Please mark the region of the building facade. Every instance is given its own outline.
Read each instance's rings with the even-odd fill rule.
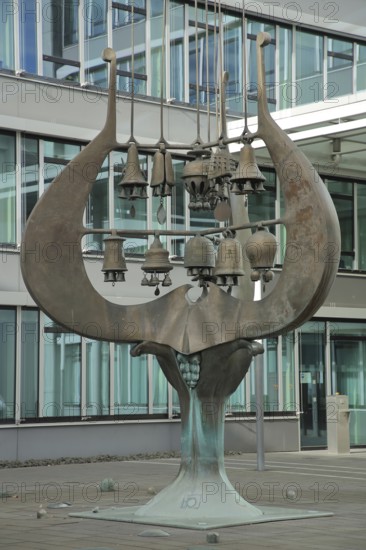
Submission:
[[[267,93],[272,114],[304,151],[322,177],[334,201],[341,223],[342,247],[338,276],[326,301],[315,317],[293,332],[265,341],[264,415],[267,450],[292,450],[327,446],[326,396],[337,392],[349,395],[351,446],[366,445],[366,175],[363,154],[366,149],[366,42],[360,22],[366,10],[357,0],[348,11],[332,2],[246,2],[243,19],[243,2],[200,2],[136,0],[28,0],[2,2],[0,26],[0,381],[0,459],[16,459],[166,451],[179,449],[179,403],[153,356],[130,357],[130,346],[85,339],[64,331],[38,309],[27,292],[20,271],[20,245],[25,224],[34,205],[52,180],[103,126],[106,110],[107,68],[100,55],[104,47],[113,47],[117,55],[118,81],[117,128],[119,142],[129,142],[132,89],[135,96],[135,138],[143,143],[156,143],[159,137],[160,97],[164,98],[164,137],[171,143],[193,143],[196,130],[196,102],[200,102],[203,138],[218,136],[218,90],[222,69],[228,70],[227,103],[230,135],[239,135],[243,128],[243,112],[246,104],[250,127],[255,128],[257,100],[255,38],[258,31],[270,32],[272,40],[266,51]],[[156,215],[160,202],[155,196],[132,204],[119,198],[119,185],[126,160],[126,151],[115,151],[107,157],[85,210],[85,225],[90,228],[159,228]],[[86,269],[93,284],[103,296],[118,303],[141,303],[154,297],[151,288],[140,286],[146,241],[133,238],[126,240],[125,251],[128,262],[127,284],[108,285],[102,280],[103,234],[85,237],[83,247]],[[226,445],[228,449],[255,450],[255,369],[254,365],[227,405]],[[211,213],[190,211],[181,176],[185,161],[178,151],[173,160],[176,182],[172,198],[164,199],[167,229],[199,229],[217,224]],[[266,179],[264,194],[248,197],[250,221],[279,218],[283,208],[275,168],[260,142],[256,146],[257,160]],[[164,241],[174,263],[173,282],[174,286],[188,282],[183,266],[184,238],[168,236]],[[275,272],[278,277],[285,254],[297,254],[286,242],[284,230],[274,225],[278,246]],[[140,150],[140,166],[149,179],[152,168],[152,155]],[[52,259],[54,248],[34,252]],[[314,250],[320,257],[326,251]]]

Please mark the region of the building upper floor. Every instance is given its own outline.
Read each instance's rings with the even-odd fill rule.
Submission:
[[[113,47],[117,52],[118,88],[121,94],[134,95],[156,97],[162,95],[172,102],[190,104],[198,102],[215,110],[220,76],[223,70],[229,71],[228,93],[228,110],[238,114],[243,112],[246,94],[249,115],[256,115],[257,81],[255,51],[255,36],[260,31],[267,31],[273,38],[266,52],[267,93],[272,111],[333,99],[366,90],[366,40],[357,16],[363,8],[357,0],[352,0],[349,10],[333,2],[249,2],[235,1],[125,0],[21,0],[17,2],[3,2],[1,6],[0,31],[0,72],[20,75],[24,79],[41,79],[76,86],[103,89],[107,88],[107,70],[100,54],[105,47]]]

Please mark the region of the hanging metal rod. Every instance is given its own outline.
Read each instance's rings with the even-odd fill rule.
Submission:
[[[141,238],[142,237],[146,237],[157,234],[167,236],[193,236],[198,235],[202,236],[218,234],[229,231],[238,231],[243,229],[254,228],[262,226],[266,226],[283,224],[284,220],[281,218],[276,218],[278,219],[265,220],[254,222],[250,222],[243,224],[214,228],[203,230],[176,230],[150,229],[152,230],[144,229],[140,230],[132,229],[131,230],[125,229],[120,230],[112,229],[90,229],[84,228],[84,235],[91,234],[116,234],[120,236]]]

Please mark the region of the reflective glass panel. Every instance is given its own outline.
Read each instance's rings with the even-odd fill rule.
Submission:
[[[353,44],[351,42],[328,38],[328,58],[327,67],[328,71],[326,93],[326,100],[342,95],[352,93],[353,87],[353,79],[352,75],[353,67]]]
[[[153,414],[166,414],[168,411],[168,383],[166,378],[155,357],[153,357],[153,373],[152,377],[153,395]]]
[[[0,309],[0,422],[9,419],[13,419],[15,414],[15,363],[16,357],[15,353],[17,326],[16,323],[16,313],[15,309],[5,309]]]
[[[87,340],[86,345],[86,412],[82,414],[94,416],[109,415],[109,388],[110,382],[109,369],[109,349],[110,347],[108,342]]]
[[[38,140],[29,136],[23,136],[22,139],[22,215],[22,230],[23,230],[26,222],[39,197],[39,157]]]
[[[39,375],[38,371],[39,359],[39,311],[30,309],[23,309],[21,315],[22,315],[21,336],[21,418],[38,418],[38,379]]]
[[[323,36],[297,30],[296,33],[296,104],[303,104],[323,101]]]
[[[19,31],[20,59],[21,69],[30,73],[37,74],[37,29],[36,25],[41,16],[41,4],[36,0],[24,0],[19,3]]]
[[[13,16],[14,10],[10,2],[6,3],[4,2],[2,6],[2,15],[0,18],[0,69],[14,69],[14,29]]]
[[[357,44],[356,46],[357,58],[356,56],[357,63],[356,67],[357,73],[357,91],[364,90],[366,89],[366,45]]]
[[[148,379],[147,356],[143,355],[139,357],[131,357],[130,352],[131,346],[126,344],[115,344],[114,381],[115,388],[114,399],[114,411],[116,415],[123,415],[148,414]]]
[[[184,7],[181,2],[170,1],[170,96],[178,101],[184,101],[185,84],[184,57],[184,34],[185,30]]]
[[[366,184],[359,183],[357,186],[357,208],[358,230],[358,268],[362,270],[366,270]]]
[[[15,138],[12,134],[0,133],[0,243],[16,243],[16,177]]]
[[[44,405],[42,415],[46,417],[81,416],[81,337],[73,333],[67,333],[63,332],[48,319],[45,323],[43,336],[44,346]]]

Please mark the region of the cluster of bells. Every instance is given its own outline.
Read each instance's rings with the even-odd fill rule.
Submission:
[[[234,160],[226,147],[219,147],[215,153],[199,148],[190,152],[197,158],[186,163],[182,176],[186,189],[190,196],[189,208],[193,210],[213,210],[219,202],[228,202],[230,192],[240,196],[264,191],[263,183],[265,180],[256,163],[253,149],[251,143],[246,143],[241,150],[238,164]],[[148,184],[140,168],[136,143],[132,142],[129,146],[126,163],[120,185],[120,198],[132,200],[139,199],[147,199],[147,188]],[[160,197],[171,196],[174,184],[174,174],[171,154],[165,149],[165,143],[160,143],[160,149],[154,154],[152,173],[150,185],[154,196]]]
[[[219,286],[227,287],[229,294],[233,286],[238,285],[238,278],[244,275],[242,248],[240,242],[229,233],[220,242],[216,254],[214,243],[209,238],[198,235],[188,240],[185,247],[184,266],[187,270],[187,275],[203,286],[209,281],[213,281]],[[275,237],[263,226],[259,226],[247,241],[245,247],[245,252],[252,268],[251,281],[257,281],[261,279],[265,284],[273,278],[272,268],[276,254],[277,244]],[[169,273],[174,267],[169,260],[169,253],[163,246],[158,235],[156,235],[152,244],[145,254],[145,260],[141,267],[144,273],[141,285],[155,287],[155,295],[160,295],[159,284],[168,288],[172,283]],[[102,270],[105,275],[105,281],[113,283],[126,280],[124,274],[127,270],[126,262],[123,252],[123,239],[114,232],[111,236],[105,239],[105,252]]]

